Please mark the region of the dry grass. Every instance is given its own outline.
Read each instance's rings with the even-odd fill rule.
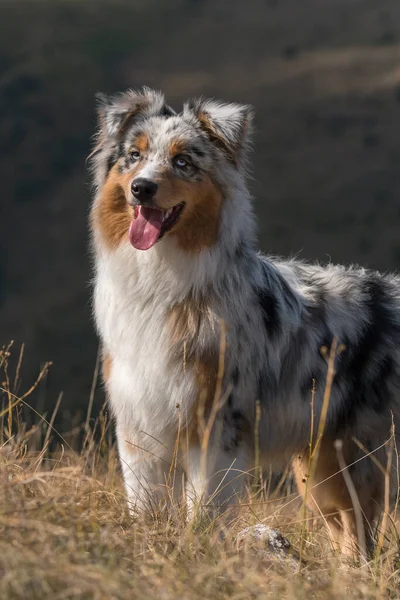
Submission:
[[[15,599],[130,599],[134,598],[167,599],[278,598],[398,598],[400,580],[399,547],[395,524],[391,522],[386,531],[383,551],[374,561],[361,567],[344,563],[341,558],[332,554],[323,523],[318,520],[313,523],[292,491],[289,478],[282,480],[273,493],[265,488],[240,508],[238,519],[232,527],[233,533],[247,525],[262,522],[279,529],[303,555],[303,567],[297,574],[292,567],[257,552],[257,548],[250,546],[239,552],[231,535],[222,542],[217,523],[188,525],[179,512],[173,517],[161,513],[134,520],[128,515],[116,451],[110,439],[110,426],[103,411],[91,429],[83,426],[81,448],[77,454],[70,446],[71,440],[60,437],[49,422],[38,417],[38,423],[27,431],[22,421],[22,405],[30,397],[13,391],[18,389],[18,373],[12,378],[6,371],[3,386],[4,402],[1,417],[0,465],[2,480],[0,499],[0,598]],[[0,365],[7,370],[7,355],[3,352]]]

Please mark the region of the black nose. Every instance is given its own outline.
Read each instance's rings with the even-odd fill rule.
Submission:
[[[140,203],[145,203],[151,201],[156,192],[158,188],[158,184],[144,178],[136,178],[132,183],[131,187],[132,193],[136,200]]]

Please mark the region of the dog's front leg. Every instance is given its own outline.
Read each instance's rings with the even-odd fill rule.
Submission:
[[[171,439],[157,441],[146,435],[132,435],[123,428],[117,428],[117,435],[119,454],[130,511],[133,516],[143,510],[148,510],[154,514],[168,505],[174,505],[182,499],[182,487],[183,475],[182,470],[175,463],[173,456],[173,445]],[[168,447],[171,442],[172,450]]]
[[[200,442],[192,443],[186,451],[186,457],[184,461],[186,465],[186,495],[188,514],[190,518],[206,514],[210,519],[214,519],[222,512],[229,510],[229,516],[233,516],[247,479],[249,465],[248,453],[243,445],[232,448],[224,446],[223,437],[212,434],[207,447]]]

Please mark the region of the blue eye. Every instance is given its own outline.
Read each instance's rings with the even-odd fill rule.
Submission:
[[[189,164],[188,159],[187,161],[184,157],[180,156],[175,159],[175,166],[182,169],[188,166]]]
[[[135,161],[139,160],[140,156],[140,152],[136,150],[130,152],[130,158]]]

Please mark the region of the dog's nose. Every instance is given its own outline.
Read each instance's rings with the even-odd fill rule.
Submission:
[[[132,193],[135,199],[140,203],[145,203],[151,201],[157,191],[159,185],[146,178],[136,178],[132,183],[131,187]]]

